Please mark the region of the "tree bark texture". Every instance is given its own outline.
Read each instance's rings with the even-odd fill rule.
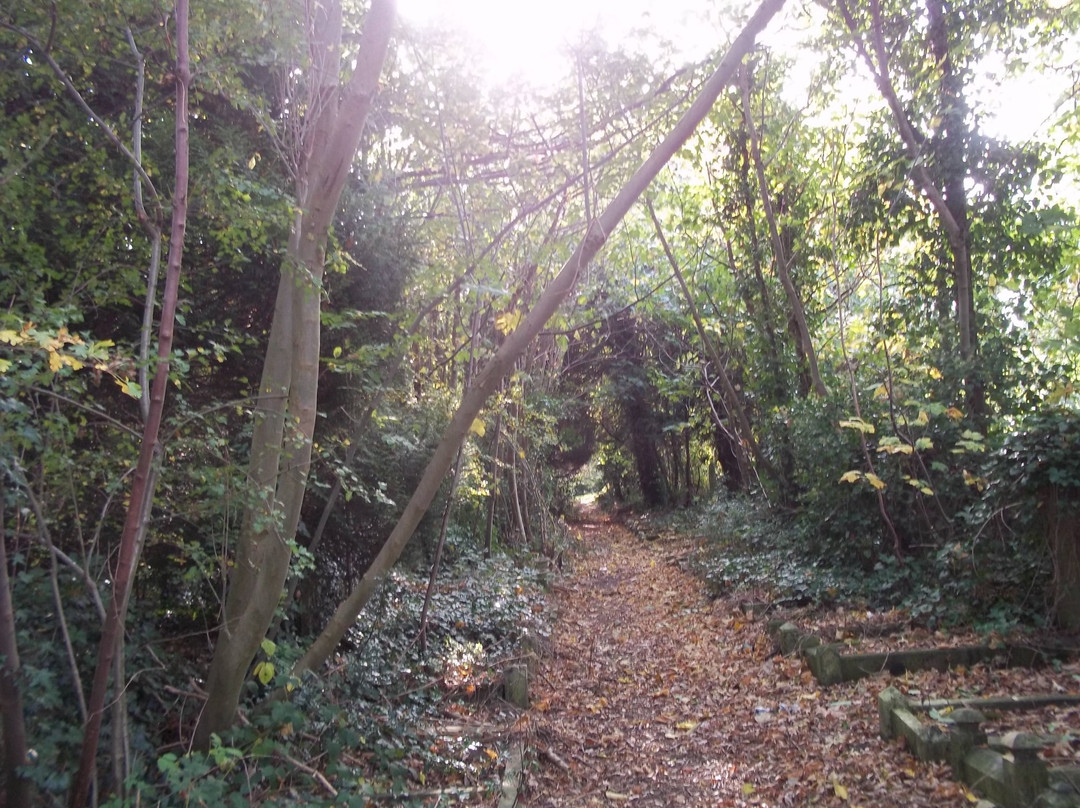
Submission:
[[[340,87],[342,18],[341,2],[312,3],[309,7],[311,74],[307,100],[309,111],[302,138],[297,191],[298,204],[281,273],[257,404],[249,475],[255,501],[245,511],[223,617],[207,679],[208,698],[199,719],[194,740],[197,747],[208,748],[212,736],[231,725],[248,670],[269,627],[286,580],[307,481],[315,422],[320,346],[320,315],[325,251],[330,227],[353,162],[378,83],[395,17],[394,0],[374,0],[363,25],[355,69],[346,87]]]
[[[9,579],[2,502],[0,502],[0,656],[4,657],[0,671],[0,726],[2,733],[3,759],[3,781],[0,785],[0,804],[13,808],[23,808],[30,805],[31,789],[29,780],[20,775],[18,769],[26,764],[27,744],[23,704],[19,683],[20,661],[18,651],[15,618],[11,596],[11,584]]]

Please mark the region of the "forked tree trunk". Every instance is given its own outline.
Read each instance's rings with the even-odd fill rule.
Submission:
[[[783,5],[784,0],[763,0],[689,109],[595,221],[590,222],[584,238],[520,324],[506,339],[466,391],[402,515],[382,548],[352,592],[339,606],[323,631],[294,667],[296,673],[318,668],[329,658],[400,555],[434,497],[470,427],[488,398],[496,389],[505,375],[575,287],[579,276],[653,179],[688,139],[710,110],[721,92],[728,86],[735,71],[759,34]]]
[[[298,206],[283,263],[257,405],[249,475],[257,503],[246,508],[223,617],[207,679],[207,701],[199,718],[194,740],[197,747],[207,749],[212,735],[231,725],[248,670],[269,627],[286,580],[308,474],[315,421],[320,345],[321,287],[328,234],[357,149],[384,62],[395,15],[393,0],[373,0],[363,26],[354,73],[345,88],[340,87],[342,19],[341,3],[337,0],[308,6],[311,60],[307,104],[310,113],[302,137],[297,194]]]
[[[151,510],[159,451],[159,435],[168,385],[188,208],[189,152],[188,98],[190,74],[187,0],[177,0],[175,7],[176,43],[176,87],[174,189],[169,247],[158,337],[158,355],[140,443],[140,450],[133,480],[112,583],[112,591],[102,627],[78,766],[68,796],[70,808],[79,808],[86,803],[95,774],[97,753],[109,687],[110,674],[123,669],[116,666],[118,651],[122,649],[126,614],[142,539]],[[135,169],[142,172],[142,165],[133,157]],[[125,685],[118,681],[112,684],[117,690]]]

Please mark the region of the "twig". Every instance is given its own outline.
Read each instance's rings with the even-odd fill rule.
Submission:
[[[205,692],[200,690],[196,691],[189,690],[185,690],[169,685],[164,685],[163,690],[168,693],[186,698],[190,698],[200,700],[204,700],[208,697]]]
[[[568,763],[549,748],[548,748],[538,750],[539,755],[555,765],[569,775],[571,772],[571,768]]]
[[[377,801],[392,801],[404,803],[412,800],[447,797],[455,797],[459,798],[483,794],[490,790],[488,786],[469,786],[465,787],[451,787],[421,791],[376,793],[365,796],[370,800]]]
[[[330,796],[335,798],[338,796],[338,792],[322,773],[316,769],[303,763],[289,755],[279,751],[277,754],[283,760],[312,777]]]

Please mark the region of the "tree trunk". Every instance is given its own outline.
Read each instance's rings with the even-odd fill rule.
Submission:
[[[373,0],[363,26],[355,69],[345,89],[340,88],[342,16],[340,1],[314,5],[310,45],[312,58],[308,105],[312,117],[304,123],[297,188],[298,207],[283,264],[257,404],[249,474],[257,503],[245,511],[221,627],[207,678],[207,699],[197,725],[194,742],[198,748],[208,748],[211,736],[232,724],[247,671],[269,627],[286,580],[306,485],[314,432],[320,348],[321,286],[328,233],[356,152],[386,54],[395,13],[393,0]]]
[[[783,5],[784,0],[764,0],[749,21],[689,109],[595,221],[590,223],[584,238],[520,324],[504,341],[465,393],[409,502],[383,547],[350,595],[341,603],[323,631],[295,666],[296,673],[317,668],[327,660],[397,559],[429,506],[470,427],[486,401],[519,357],[575,287],[579,276],[648,185],[692,134],[730,81],[743,57],[751,48],[756,37]]]
[[[772,244],[776,271],[787,296],[794,328],[801,366],[807,367],[813,393],[824,398],[828,393],[819,372],[816,354],[810,334],[803,303],[791,277],[790,268],[793,258],[782,240],[765,173],[758,133],[753,119],[749,93],[749,72],[745,67],[741,72],[740,89],[744,119],[749,139],[749,147],[758,182],[760,199],[764,210]]]
[[[169,249],[159,330],[157,363],[124,525],[122,531],[116,569],[113,575],[112,592],[100,639],[79,763],[68,797],[70,807],[78,808],[86,802],[95,773],[97,752],[107,697],[110,674],[114,671],[118,649],[123,641],[126,613],[142,538],[151,509],[159,450],[158,439],[168,384],[188,208],[189,145],[188,94],[190,83],[190,67],[188,49],[188,0],[177,0],[175,8],[176,42],[176,88],[174,189]],[[120,688],[124,683],[115,681],[114,686]],[[135,160],[136,171],[142,169]]]
[[[1049,542],[1053,567],[1052,610],[1056,624],[1066,632],[1080,632],[1080,505],[1068,487],[1048,487],[1038,493],[1040,505],[1037,523]]]
[[[0,723],[3,752],[3,779],[0,804],[12,808],[23,808],[30,805],[31,782],[19,773],[19,768],[26,765],[27,744],[22,696],[18,685],[20,665],[17,642],[17,637],[9,577],[3,514],[3,501],[0,499],[0,656],[4,657],[0,671]]]
[[[929,39],[932,53],[940,75],[940,112],[942,123],[941,136],[934,139],[935,163],[942,182],[944,203],[955,224],[955,228],[946,228],[952,259],[953,289],[960,356],[963,361],[968,404],[976,415],[983,414],[985,407],[985,392],[975,363],[978,341],[973,288],[969,218],[965,180],[967,175],[966,154],[969,135],[966,122],[967,106],[964,94],[963,77],[956,69],[950,50],[949,16],[951,11],[942,0],[927,0],[926,5],[929,17]]]
[[[737,477],[741,486],[743,479],[742,470],[749,466],[744,446],[749,448],[756,463],[779,483],[776,471],[763,454],[754,436],[751,424],[734,385],[728,375],[721,355],[705,328],[699,311],[651,202],[648,202],[648,209],[659,240],[689,308],[705,353],[713,364],[720,380],[723,394],[722,401],[729,417],[737,424],[736,435],[739,439],[730,441],[729,446],[736,461],[731,467],[725,462],[725,475],[729,481]]]
[[[944,190],[938,187],[925,163],[923,152],[926,137],[915,129],[896,92],[891,76],[888,50],[884,40],[885,24],[881,13],[880,0],[872,0],[870,31],[862,32],[846,0],[836,0],[836,4],[852,37],[856,48],[874,77],[879,90],[889,106],[911,165],[911,176],[932,205],[946,235],[953,259],[953,275],[959,347],[965,368],[968,403],[974,413],[979,415],[984,409],[984,393],[974,366],[977,344],[966,196],[964,191],[966,131],[962,76],[956,73],[950,56],[946,9],[942,0],[927,0],[930,23],[931,48],[941,75],[941,100],[944,135],[935,153],[944,181]]]

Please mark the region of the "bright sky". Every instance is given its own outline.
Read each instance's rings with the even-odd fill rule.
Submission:
[[[539,85],[555,83],[570,67],[563,49],[579,41],[582,31],[598,29],[611,44],[630,38],[632,30],[645,28],[655,34],[677,40],[686,61],[704,57],[725,40],[722,34],[702,18],[712,4],[707,0],[546,0],[539,2],[524,0],[399,0],[399,11],[407,21],[417,23],[445,23],[464,30],[484,48],[484,72],[496,79],[517,75]]]
[[[515,75],[540,86],[554,84],[571,69],[563,49],[579,40],[583,30],[598,29],[612,46],[633,37],[632,31],[644,29],[659,37],[678,43],[678,62],[697,61],[709,55],[727,40],[733,26],[730,22],[716,19],[716,0],[544,0],[399,0],[399,12],[408,22],[446,25],[464,30],[481,46],[481,72],[495,83]],[[1032,79],[1014,79],[999,86],[993,77],[973,93],[973,101],[984,111],[983,132],[1022,142],[1045,132],[1045,125],[1066,86],[1033,85]],[[778,17],[764,35],[790,54],[799,36]],[[794,104],[803,99],[792,97]],[[991,77],[997,71],[990,66]]]

